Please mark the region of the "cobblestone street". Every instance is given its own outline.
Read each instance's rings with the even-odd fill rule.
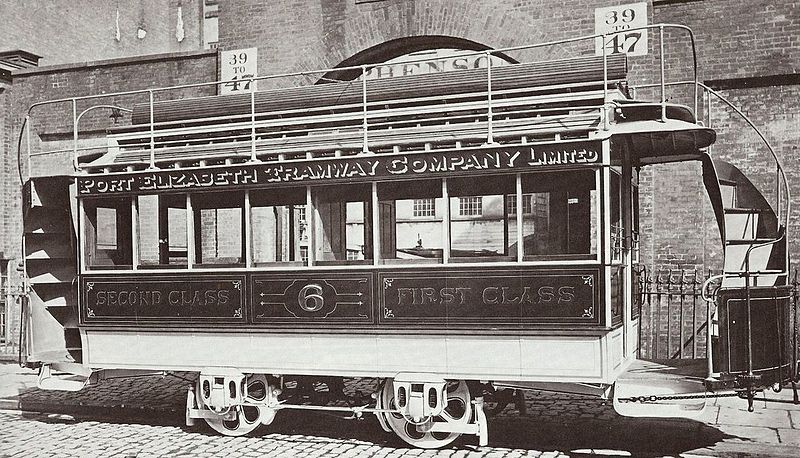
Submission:
[[[0,411],[0,456],[109,456],[132,457],[159,456],[474,456],[486,457],[611,455],[618,456],[800,456],[800,407],[792,404],[756,402],[756,412],[747,413],[745,400],[728,398],[710,401],[703,416],[696,420],[629,418],[619,417],[611,407],[594,398],[537,392],[527,393],[523,416],[512,405],[489,421],[489,446],[478,449],[476,437],[463,437],[450,449],[434,451],[411,449],[393,435],[383,432],[372,415],[365,415],[362,420],[350,420],[337,415],[306,411],[280,411],[273,424],[242,438],[221,437],[200,420],[195,427],[184,427],[183,403],[188,382],[179,378],[155,376],[109,380],[75,393],[43,391],[31,387],[35,380],[32,372],[6,364],[0,379],[0,407],[7,410]],[[769,398],[791,400],[791,390],[766,394]],[[370,388],[363,381],[355,387]]]

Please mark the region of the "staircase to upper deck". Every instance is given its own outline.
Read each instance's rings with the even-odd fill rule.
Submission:
[[[80,333],[78,327],[77,291],[75,283],[77,276],[77,253],[71,207],[71,193],[72,179],[68,177],[49,177],[30,179],[24,189],[25,202],[24,235],[25,263],[30,289],[27,311],[30,317],[25,342],[28,363],[80,363],[82,358]]]
[[[767,386],[796,379],[797,356],[791,330],[788,277],[789,260],[786,236],[787,222],[743,172],[730,163],[705,154],[702,159],[704,180],[717,220],[724,249],[724,264],[716,299],[717,308],[712,327],[712,351],[713,373],[708,382],[711,387],[730,387],[747,389],[752,403],[751,388]],[[779,198],[775,206],[782,205]]]

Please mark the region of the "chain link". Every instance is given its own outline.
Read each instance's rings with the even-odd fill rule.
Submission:
[[[626,398],[618,398],[618,402],[638,402],[642,403],[675,400],[705,399],[712,398],[738,397],[739,393],[712,393],[711,394],[705,393],[696,394],[674,395],[659,396],[657,395],[641,396],[637,396]]]

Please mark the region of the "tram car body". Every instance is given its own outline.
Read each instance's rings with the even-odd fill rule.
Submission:
[[[197,374],[195,387],[187,394],[187,423],[202,419],[223,434],[240,435],[272,421],[279,409],[292,407],[282,396],[292,380],[321,380],[336,388],[341,378],[380,379],[374,402],[350,410],[375,413],[383,426],[416,447],[441,447],[464,433],[487,440],[483,397],[504,388],[550,390],[613,398],[621,414],[648,415],[662,407],[679,416],[701,408],[702,402],[638,405],[619,401],[646,393],[669,394],[677,392],[636,378],[639,320],[637,298],[639,170],[654,163],[701,161],[726,253],[726,270],[718,298],[710,386],[751,391],[795,377],[787,340],[785,228],[759,191],[734,166],[711,159],[707,152],[716,132],[698,123],[688,105],[633,100],[627,90],[627,58],[614,54],[377,80],[338,82],[241,94],[150,102],[132,106],[131,125],[110,129],[103,153],[77,158],[74,175],[31,179],[26,186],[25,247],[30,289],[23,340],[26,364],[40,367],[42,388],[77,390],[110,372],[183,371]],[[703,383],[689,382],[695,391],[704,391]]]

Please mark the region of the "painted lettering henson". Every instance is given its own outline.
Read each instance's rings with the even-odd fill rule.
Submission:
[[[573,144],[539,145],[503,149],[458,150],[405,154],[367,155],[255,164],[199,169],[174,169],[144,173],[83,176],[78,178],[78,192],[83,195],[98,195],[129,192],[146,192],[191,189],[269,186],[278,183],[300,183],[324,180],[342,180],[353,181],[405,175],[437,175],[485,170],[524,170],[545,166],[591,164],[600,162],[597,143],[578,142]]]

